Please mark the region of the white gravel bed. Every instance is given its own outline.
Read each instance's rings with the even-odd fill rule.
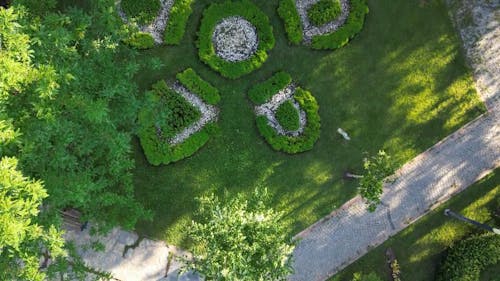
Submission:
[[[212,38],[212,42],[214,46],[215,52],[219,57],[227,61],[236,62],[245,60],[251,57],[256,51],[259,43],[258,38],[257,31],[254,25],[242,17],[237,16],[233,16],[224,19],[216,25]]]
[[[334,32],[344,24],[349,14],[350,6],[349,0],[340,0],[341,8],[341,13],[337,19],[324,25],[320,26],[316,26],[311,23],[307,15],[307,12],[310,7],[320,1],[318,0],[295,0],[295,2],[301,21],[303,29],[303,37],[305,43],[309,44],[314,36],[328,34]]]
[[[181,132],[169,140],[170,145],[175,145],[181,143],[195,133],[201,130],[208,123],[216,121],[218,116],[218,110],[215,106],[209,105],[204,102],[196,95],[192,93],[187,89],[178,82],[172,86],[172,89],[186,99],[186,101],[198,109],[201,113],[201,118],[193,124],[186,128]]]
[[[169,14],[175,0],[161,0],[161,7],[158,15],[152,23],[148,25],[138,25],[139,31],[149,33],[153,37],[156,44],[163,44],[163,34],[169,19]],[[121,0],[117,0],[116,3],[117,11],[119,15],[125,23],[129,24],[131,23],[126,14],[121,7]]]
[[[256,106],[254,110],[257,116],[262,115],[266,116],[268,123],[271,127],[275,129],[278,134],[283,135],[296,137],[302,134],[304,130],[307,120],[305,111],[301,109],[299,104],[293,97],[295,93],[296,87],[295,85],[291,84],[285,88],[272,97],[270,101],[264,104]],[[283,128],[276,118],[275,114],[280,105],[289,100],[293,103],[294,107],[298,110],[299,114],[299,129],[295,131],[288,131]]]

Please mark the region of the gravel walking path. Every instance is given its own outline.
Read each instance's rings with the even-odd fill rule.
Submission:
[[[403,229],[433,208],[478,180],[500,165],[500,25],[498,21],[500,17],[500,1],[474,0],[449,1],[451,15],[462,38],[469,61],[474,70],[474,74],[479,93],[488,108],[488,112],[443,140],[402,167],[396,174],[397,180],[385,186],[382,203],[373,214],[368,212],[361,198],[356,197],[331,214],[297,235],[300,241],[294,252],[295,259],[294,263],[295,273],[289,280],[296,281],[322,281],[333,275],[363,255],[371,248],[380,244],[390,237]],[[463,20],[465,14],[473,17],[472,23]]]

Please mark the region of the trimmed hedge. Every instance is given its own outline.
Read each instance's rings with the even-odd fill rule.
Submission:
[[[276,111],[276,115],[275,113],[276,118],[285,131],[295,131],[299,129],[300,127],[300,119],[298,110],[294,107],[293,103],[289,100],[280,105]]]
[[[143,32],[134,32],[130,37],[125,43],[132,47],[136,49],[142,50],[147,49],[154,47],[155,43],[154,39],[149,33]]]
[[[267,117],[262,115],[257,116],[256,121],[259,131],[269,144],[276,150],[292,154],[306,151],[312,149],[320,134],[320,117],[318,113],[318,105],[315,99],[311,94],[311,93],[300,88],[297,88],[294,95],[294,99],[299,103],[301,109],[305,111],[307,120],[303,133],[296,137],[280,135],[269,125]]]
[[[280,0],[278,9],[278,13],[284,22],[285,28],[289,41],[293,44],[299,44],[303,39],[303,32],[301,20],[297,10],[296,5],[294,0]]]
[[[341,14],[341,5],[339,0],[321,0],[316,3],[309,8],[307,12],[308,17],[312,24],[316,26],[321,26],[334,20]]]
[[[126,15],[130,18],[136,20],[140,24],[148,24],[152,22],[157,16],[160,10],[161,6],[160,0],[121,0],[121,6]]]
[[[192,10],[191,6],[194,0],[174,0],[173,6],[170,11],[168,22],[166,28],[164,32],[164,42],[169,45],[178,45],[184,36],[186,25],[190,15],[192,14]]]
[[[165,113],[173,110],[162,104],[160,100],[162,96],[169,91],[172,91],[163,80],[153,85],[153,90],[147,93],[148,100],[151,104],[143,108],[139,114],[139,131],[138,136],[148,162],[156,166],[162,164],[167,164],[181,160],[192,155],[201,148],[218,129],[216,123],[209,123],[199,131],[195,133],[181,143],[172,146],[162,134],[162,124],[158,128],[158,118],[163,118],[160,116],[173,116],[170,114],[164,114],[156,111],[163,109]],[[173,121],[175,124],[176,120],[165,120],[166,123]]]
[[[271,97],[291,83],[292,79],[288,73],[284,72],[278,72],[272,76],[272,77],[261,83],[256,85],[250,89],[248,94],[251,101],[259,105],[268,102],[271,98]]]
[[[489,266],[495,266],[500,260],[500,235],[486,234],[487,235],[476,236],[460,241],[459,243],[450,249],[438,273],[437,281],[479,281],[481,272]]]
[[[366,0],[350,0],[350,6],[351,4],[349,15],[344,25],[334,32],[329,34],[313,36],[312,41],[312,48],[317,49],[336,49],[346,45],[349,41],[351,39],[360,32],[363,27],[365,18],[366,15],[369,11]]]
[[[184,71],[177,74],[176,77],[179,81],[182,84],[191,92],[196,94],[205,102],[209,104],[214,105],[218,103],[220,99],[219,91],[209,83],[203,80],[193,69],[189,68]]]
[[[267,51],[272,49],[276,43],[273,34],[273,29],[267,16],[256,6],[251,2],[247,0],[242,0],[233,2],[229,1],[211,4],[203,13],[200,29],[198,33],[199,37],[197,43],[200,59],[226,78],[235,79],[247,74],[260,67],[266,60],[268,56]],[[257,31],[259,42],[256,53],[246,60],[237,62],[233,62],[227,61],[217,56],[212,42],[212,38],[216,25],[223,19],[232,16],[238,16],[242,17],[254,25]]]

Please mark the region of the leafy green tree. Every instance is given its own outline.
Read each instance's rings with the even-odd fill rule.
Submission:
[[[284,227],[280,221],[281,214],[266,207],[264,201],[266,197],[267,191],[261,192],[255,191],[253,197],[247,201],[242,195],[224,204],[213,195],[206,197],[200,198],[199,222],[193,222],[189,232],[195,246],[193,250],[193,259],[187,262],[186,270],[193,270],[205,276],[206,280],[217,280],[264,281],[286,280],[287,275],[292,272],[291,257],[294,246],[289,241]]]
[[[63,246],[64,242],[59,231],[52,225],[43,228],[37,221],[43,199],[47,198],[47,193],[40,181],[35,181],[24,177],[17,167],[18,159],[5,157],[0,160],[0,280],[22,280],[39,281],[44,280],[45,274],[39,271],[40,256],[43,251],[48,251],[53,258],[64,256]]]
[[[11,122],[12,127],[19,131],[18,156],[24,174],[43,180],[50,196],[46,201],[53,213],[70,206],[83,212],[83,220],[95,220],[101,229],[105,230],[117,225],[132,229],[138,219],[144,218],[149,215],[134,198],[131,169],[135,166],[131,154],[131,137],[136,128],[135,120],[140,103],[137,98],[137,88],[132,78],[140,68],[135,61],[135,52],[120,43],[129,36],[122,23],[110,7],[115,6],[112,0],[92,1],[92,10],[88,14],[76,8],[56,13],[47,10],[42,16],[29,12],[38,8],[29,6],[37,1],[21,1],[27,8],[15,2],[9,10],[0,9],[0,117]]]
[[[385,178],[394,173],[395,169],[395,165],[392,161],[390,156],[384,151],[379,151],[377,155],[365,158],[364,161],[364,168],[365,172],[363,176],[361,177],[358,190],[361,196],[365,199],[368,206],[368,210],[372,212],[376,210],[378,204],[380,204],[380,198],[383,192],[383,186]]]

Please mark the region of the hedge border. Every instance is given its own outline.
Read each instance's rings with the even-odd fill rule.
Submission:
[[[281,71],[274,74],[274,75],[263,82],[256,85],[249,90],[248,94],[251,101],[256,104],[259,105],[263,104],[267,102],[279,91],[283,89],[292,82],[292,77],[286,72]]]
[[[168,45],[179,45],[185,33],[187,22],[189,18],[193,11],[192,9],[192,5],[196,0],[175,0],[169,12],[169,18],[164,33],[164,42]]]
[[[310,92],[297,86],[293,95],[294,100],[299,104],[301,109],[306,113],[306,123],[302,134],[296,137],[283,135],[278,134],[274,128],[269,125],[267,117],[263,115],[256,115],[256,121],[257,127],[260,133],[273,149],[287,153],[292,154],[308,151],[312,149],[319,138],[321,125],[320,126],[319,106],[315,98]],[[255,86],[249,91],[250,99],[258,105],[263,104],[268,101],[281,90],[291,83],[291,78],[289,74],[285,72],[278,72],[270,78]],[[290,80],[283,80],[284,77]],[[289,82],[285,84],[285,81]]]
[[[138,50],[143,50],[153,48],[155,45],[155,41],[153,37],[149,33],[140,31],[139,31],[132,33],[128,39],[124,41],[127,44],[131,47]]]
[[[161,0],[153,0],[148,4],[155,4],[153,5],[146,5],[149,3],[140,3],[145,6],[142,7],[147,9],[147,10],[135,15],[134,16],[135,10],[139,4],[135,4],[138,2],[143,2],[144,0],[139,1],[135,0],[120,0],[120,4],[124,13],[126,14],[129,19],[134,19],[138,24],[143,25],[147,25],[152,23],[155,19],[160,11],[162,7]]]
[[[344,46],[361,31],[364,25],[365,18],[369,11],[368,4],[367,6],[366,0],[350,0],[350,9],[348,17],[345,23],[340,28],[333,32],[328,34],[320,35],[313,36],[312,41],[311,47],[314,49],[336,49]]]
[[[289,42],[296,45],[300,44],[303,40],[303,30],[300,16],[299,16],[297,8],[294,0],[279,0],[279,6],[277,10],[278,14],[283,21]]]
[[[271,50],[275,44],[275,40],[269,18],[254,4],[247,0],[243,0],[234,2],[228,1],[221,3],[213,3],[203,12],[203,16],[198,34],[198,38],[197,45],[199,49],[199,56],[201,60],[224,77],[232,79],[236,79],[261,67],[268,57],[267,51]],[[213,33],[217,24],[223,19],[232,16],[239,16],[244,18],[255,26],[258,34],[259,42],[256,53],[246,60],[238,62],[229,62],[216,55],[212,40]]]
[[[320,0],[311,6],[307,11],[307,16],[310,22],[315,26],[321,26],[328,23],[333,21],[339,17],[342,13],[342,9],[341,4],[339,0]],[[330,6],[331,10],[325,9],[327,10],[321,8],[325,8],[324,5],[329,5],[327,4],[331,4],[335,6]],[[328,14],[327,11],[334,13],[332,14]]]
[[[479,280],[481,273],[486,267],[497,264],[500,260],[500,236],[489,233],[488,234],[477,236],[473,236],[461,241],[456,245],[450,249],[444,261],[441,266],[436,281],[470,281]]]
[[[145,155],[149,163],[155,166],[162,164],[164,165],[178,161],[191,156],[205,145],[213,134],[219,129],[215,122],[211,122],[207,124],[199,131],[195,133],[181,143],[175,145],[171,145],[167,142],[161,141],[157,136],[156,127],[152,124],[142,124],[143,115],[148,113],[149,108],[144,108],[139,114],[139,123],[140,127],[138,136]],[[189,86],[185,85],[182,81],[178,81],[188,88],[192,87],[196,89],[203,89],[203,87],[208,85],[211,90],[216,89],[211,85],[202,79],[192,69],[188,69],[181,73],[180,76],[197,77],[190,82]],[[212,93],[210,97],[216,105],[220,99],[218,92]],[[159,83],[166,85],[165,81],[161,80],[153,85],[153,89]],[[152,90],[147,92],[147,95],[156,93]],[[195,84],[201,81],[204,82],[197,85]],[[201,93],[200,98],[205,101],[202,95]],[[193,94],[200,94],[193,91]]]
[[[211,105],[215,105],[219,102],[221,98],[218,89],[214,87],[209,83],[201,78],[192,68],[188,68],[182,72],[179,72],[176,76],[177,80],[187,88],[191,92],[199,96],[206,103]]]

